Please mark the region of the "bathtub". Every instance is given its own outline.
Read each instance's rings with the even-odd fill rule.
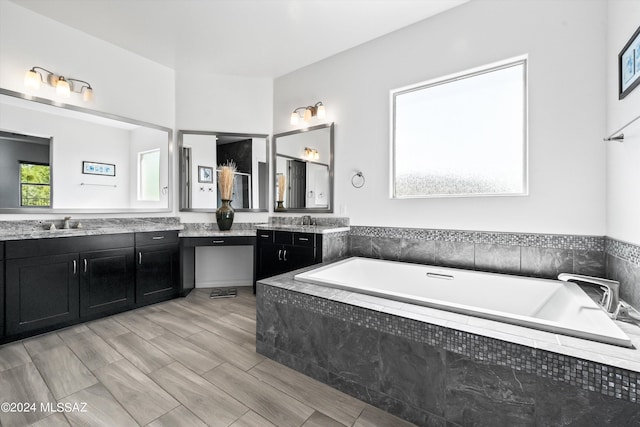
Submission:
[[[386,298],[503,322],[625,347],[633,347],[630,339],[588,295],[575,283],[440,267],[353,257],[295,275],[294,280]]]

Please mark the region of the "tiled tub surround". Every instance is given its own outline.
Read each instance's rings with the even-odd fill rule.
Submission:
[[[446,230],[351,226],[349,238],[349,255],[445,266],[546,278],[556,278],[559,273],[568,272],[617,280],[621,282],[620,293],[625,301],[640,311],[640,247],[603,236],[570,235]]]
[[[419,425],[437,426],[458,425],[519,426],[523,425],[630,426],[640,424],[640,358],[637,350],[627,349],[467,316],[295,281],[291,273],[259,282],[257,290],[257,350],[266,356]],[[640,348],[640,330],[634,326],[618,323]]]

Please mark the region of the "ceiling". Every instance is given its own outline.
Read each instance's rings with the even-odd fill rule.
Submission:
[[[10,0],[17,4],[178,71],[199,69],[215,74],[268,77],[276,77],[290,72],[462,4],[470,0]]]

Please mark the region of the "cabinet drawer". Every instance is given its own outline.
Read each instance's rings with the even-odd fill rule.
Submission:
[[[293,235],[294,233],[287,231],[275,231],[274,234],[274,242],[277,244],[293,245]]]
[[[252,236],[211,236],[209,237],[190,237],[181,239],[181,243],[183,247],[213,246],[227,246],[250,245],[255,245],[255,238]],[[266,243],[271,243],[270,241]]]
[[[256,236],[258,241],[262,243],[273,243],[274,234],[274,230],[263,230],[259,229],[257,230],[256,231]]]
[[[58,237],[38,239],[31,239],[11,241],[6,242],[6,258],[11,259],[40,256],[54,255],[68,253],[73,253],[96,250],[121,248],[133,246],[133,233],[125,233],[123,234],[110,234],[90,236],[62,237]]]
[[[304,233],[296,232],[293,237],[295,246],[308,247],[315,247],[315,233]]]
[[[142,246],[162,244],[175,244],[179,243],[178,231],[160,231],[156,232],[141,232],[135,233],[135,242],[136,246]]]

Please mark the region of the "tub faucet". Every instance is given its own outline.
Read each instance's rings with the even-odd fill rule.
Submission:
[[[620,310],[619,289],[619,282],[612,280],[576,274],[566,273],[562,273],[558,275],[558,279],[562,281],[568,281],[585,283],[598,286],[604,291],[600,304],[607,312],[612,319],[616,319]]]

